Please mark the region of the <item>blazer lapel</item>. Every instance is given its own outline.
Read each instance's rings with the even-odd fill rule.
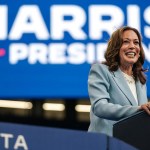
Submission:
[[[135,99],[126,81],[120,69],[116,70],[118,71],[113,72],[113,76],[114,80],[116,83],[118,87],[119,87],[123,94],[124,94],[131,104],[132,105],[137,106],[136,100]]]
[[[136,83],[136,88],[138,100],[139,104],[143,103],[142,102],[142,98],[143,100],[142,95],[141,89],[142,91],[141,86],[139,79]]]
[[[136,88],[137,94],[139,105],[140,105],[147,102],[147,98],[144,97],[146,96],[142,95],[145,93],[145,89],[143,89],[143,87],[139,80],[136,82]]]

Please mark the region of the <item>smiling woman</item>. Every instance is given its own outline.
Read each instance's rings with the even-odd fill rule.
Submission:
[[[144,49],[143,49],[141,36],[137,29],[129,27],[124,27],[115,31],[112,35],[108,43],[107,51],[105,53],[106,62],[103,63],[110,67],[109,68],[110,71],[115,71],[119,68],[120,69],[124,72],[129,75],[134,75],[135,79],[139,78],[140,81],[143,85],[146,81],[146,79],[144,74],[142,73],[147,70],[145,69],[143,69],[142,65],[144,64],[145,58]],[[133,55],[134,52],[134,57],[132,57]]]
[[[130,71],[132,72],[132,65],[137,62],[138,59],[140,55],[139,56],[140,52],[139,39],[137,35],[134,31],[130,30],[126,30],[128,31],[124,31],[123,36],[123,41],[122,45],[120,49],[120,66],[126,66],[130,67]],[[131,76],[130,72],[129,73]]]
[[[150,108],[147,101],[146,84],[146,78],[144,74],[144,70],[142,66],[144,63],[145,57],[144,52],[141,41],[141,36],[137,29],[130,27],[126,26],[116,30],[111,36],[105,53],[105,57],[106,61],[102,63],[97,63],[92,66],[89,74],[88,83],[88,90],[91,103],[91,107],[90,118],[91,122],[90,124],[89,131],[96,132],[101,132],[107,134],[111,136],[113,135],[112,130],[113,124],[117,121],[125,117],[127,117],[143,109],[150,115]]]

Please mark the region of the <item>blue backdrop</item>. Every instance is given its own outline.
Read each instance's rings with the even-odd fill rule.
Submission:
[[[128,0],[124,1],[106,0],[101,1],[95,0],[90,0],[86,1],[76,0],[72,2],[68,0],[44,0],[46,1],[38,0],[24,0],[20,1],[12,0],[1,0],[0,5],[0,70],[1,68],[0,77],[0,98],[88,98],[87,86],[87,82],[90,65],[96,61],[100,61],[104,60],[103,56],[110,34],[118,27],[125,25],[129,25],[137,28],[142,33],[143,39],[143,46],[145,50],[146,60],[144,67],[148,68],[150,61],[150,47],[149,43],[150,33],[150,17],[147,16],[150,14],[150,6],[148,1],[134,0],[132,2]],[[148,79],[147,85],[148,89],[148,97],[150,97],[150,93],[149,72],[147,73]]]

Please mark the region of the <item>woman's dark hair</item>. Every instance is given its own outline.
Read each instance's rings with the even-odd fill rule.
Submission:
[[[106,61],[104,62],[102,62],[108,66],[110,71],[116,71],[119,67],[120,63],[120,59],[119,55],[120,49],[122,45],[123,41],[122,34],[123,36],[124,31],[129,30],[133,30],[137,35],[139,40],[140,52],[140,56],[138,60],[133,66],[133,74],[136,80],[139,79],[142,84],[145,84],[146,81],[146,77],[144,73],[142,73],[146,71],[146,69],[143,69],[142,65],[144,64],[145,57],[144,50],[142,46],[142,39],[140,34],[138,30],[132,27],[127,26],[123,26],[125,27],[120,28],[113,32],[113,33],[108,42],[108,45],[105,53],[105,57]]]

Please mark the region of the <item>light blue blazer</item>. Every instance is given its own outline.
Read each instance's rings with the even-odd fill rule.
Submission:
[[[89,74],[88,83],[88,90],[91,104],[90,119],[90,124],[88,132],[89,131],[94,132],[98,132],[106,134],[110,136],[112,136],[113,126],[114,123],[119,120],[129,116],[133,114],[138,111],[139,107],[138,105],[139,105],[143,104],[147,102],[146,85],[142,85],[139,80],[137,81],[136,82],[136,89],[138,101],[139,104],[137,104],[135,99],[120,69],[117,69],[119,70],[113,72],[109,71],[107,66],[103,64],[97,63],[93,65],[92,66]]]

